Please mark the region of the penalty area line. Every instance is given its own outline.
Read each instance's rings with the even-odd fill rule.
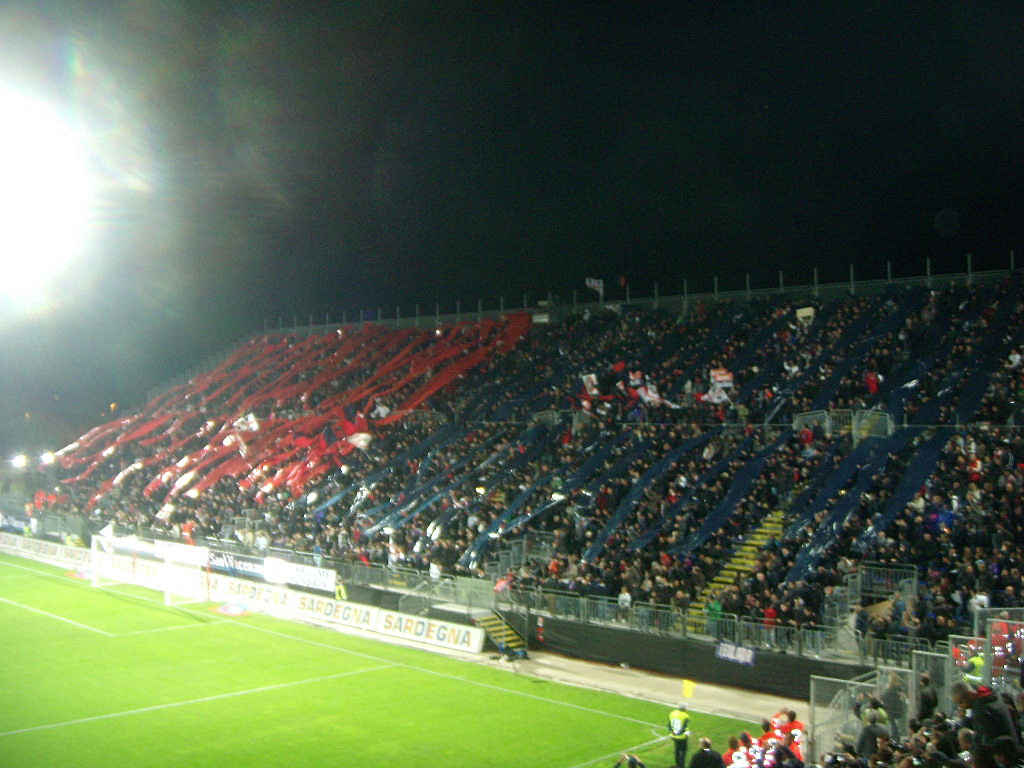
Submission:
[[[115,634],[115,637],[126,637],[154,633],[206,627],[218,624],[222,624],[227,623],[222,620],[215,620],[205,623],[197,623],[177,625],[140,630],[129,631]]]
[[[221,700],[332,680],[365,673],[379,671],[393,667],[393,663],[317,677],[213,695],[175,702],[171,702],[128,710],[81,718],[12,730],[0,733],[0,738],[17,735],[112,719]]]

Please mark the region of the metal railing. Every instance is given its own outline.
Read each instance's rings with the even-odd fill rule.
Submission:
[[[930,651],[932,647],[931,643],[923,638],[895,638],[874,636],[869,633],[864,639],[862,656],[863,660],[875,664],[887,663],[907,668],[911,665],[912,656],[915,651]]]
[[[871,561],[865,561],[858,565],[856,572],[849,574],[845,577],[845,585],[849,591],[850,604],[864,604],[867,599],[875,602],[891,598],[898,593],[908,599],[915,597],[918,577],[917,569],[913,566],[893,566]]]
[[[729,642],[755,649],[781,651],[795,655],[837,659],[861,663],[886,663],[910,668],[914,652],[932,650],[931,644],[921,638],[862,637],[848,625],[825,626],[821,625],[783,626],[765,623],[762,619],[731,614],[711,615],[701,610],[653,603],[634,603],[622,606],[615,597],[582,595],[575,592],[525,588],[496,591],[496,581],[470,577],[432,577],[429,572],[374,563],[368,564],[325,557],[318,558],[307,552],[270,548],[263,553],[293,562],[334,569],[342,583],[356,584],[404,593],[403,611],[415,613],[437,603],[449,603],[467,610],[505,608],[580,622],[616,625],[632,631],[675,637]],[[900,583],[904,569],[867,563],[862,583],[869,590],[878,591]],[[210,540],[205,542],[214,548],[239,552],[243,547],[224,547],[225,542]]]
[[[895,423],[887,412],[876,409],[864,409],[858,410],[842,409],[807,411],[794,415],[792,419],[792,429],[797,430],[807,427],[819,427],[829,436],[840,434],[850,434],[855,447],[861,440],[870,437],[888,437],[895,431]]]
[[[343,326],[371,323],[393,328],[425,328],[486,318],[498,319],[511,312],[525,312],[545,317],[547,322],[555,322],[572,313],[624,305],[656,309],[687,315],[698,305],[721,301],[747,301],[757,298],[789,297],[794,298],[811,297],[825,299],[856,295],[871,296],[882,294],[894,287],[924,286],[930,288],[955,283],[970,285],[1001,280],[1017,268],[1012,250],[1005,269],[974,271],[968,255],[965,272],[940,274],[931,274],[930,259],[925,259],[925,274],[906,277],[891,277],[891,264],[884,279],[854,280],[853,264],[850,268],[851,279],[840,282],[818,283],[817,269],[813,270],[810,282],[786,285],[780,272],[778,286],[752,288],[748,280],[746,289],[718,290],[719,280],[715,277],[713,291],[690,292],[688,280],[682,280],[683,293],[662,296],[656,283],[652,296],[634,296],[628,291],[620,298],[601,301],[578,301],[578,291],[572,290],[571,300],[565,301],[554,298],[550,292],[535,292],[532,297],[526,293],[520,299],[506,302],[503,298],[487,309],[481,299],[470,302],[454,301],[443,309],[438,301],[428,308],[415,307],[414,313],[402,315],[401,307],[386,311],[382,308],[342,313],[341,319],[309,316],[307,325],[299,325],[299,317],[293,317],[292,326],[285,326],[281,319],[274,329],[269,323],[252,335],[259,336],[274,332],[309,335],[329,333]]]

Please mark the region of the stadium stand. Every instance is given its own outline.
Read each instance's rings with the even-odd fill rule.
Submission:
[[[86,514],[94,527],[110,523],[151,534],[259,550],[282,550],[330,562],[412,569],[438,577],[485,577],[538,609],[579,616],[586,598],[587,618],[785,649],[800,639],[822,653],[847,629],[861,644],[869,637],[932,644],[954,634],[976,634],[971,598],[984,593],[993,606],[1021,607],[1021,519],[1024,449],[1016,427],[1024,394],[1024,316],[1019,273],[994,280],[888,287],[869,295],[748,297],[694,301],[683,313],[641,305],[566,309],[550,324],[533,324],[527,312],[422,329],[367,323],[316,333],[267,333],[246,342],[211,369],[154,397],[136,414],[97,427],[58,454],[59,487],[35,500],[40,511]],[[866,622],[848,585],[860,567],[917,568],[909,591],[892,583]]]

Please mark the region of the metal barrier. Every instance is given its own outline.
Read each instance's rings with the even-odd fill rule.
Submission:
[[[615,598],[584,596],[571,592],[534,589],[519,589],[514,592],[513,599],[522,609],[554,617],[589,623],[603,623],[620,624],[633,631],[675,637],[696,637],[714,641],[728,641],[747,647],[782,651],[800,656],[827,657],[862,663],[865,657],[863,640],[849,626],[829,626],[807,625],[801,627],[768,625],[759,619],[728,614],[712,616],[697,610],[684,611],[670,606],[648,603],[637,603],[622,609]],[[898,643],[894,641],[884,649],[890,658],[909,656],[909,647],[898,648]]]
[[[998,609],[997,615],[988,619],[985,628],[987,668],[989,673],[987,679],[993,687],[1018,691],[1021,685],[1022,655],[1024,644],[1024,609]]]
[[[976,636],[981,636],[991,620],[1001,620],[1015,622],[1024,622],[1024,608],[989,607],[975,610],[973,616],[973,631]]]
[[[849,409],[836,409],[829,412],[830,420],[830,434],[850,434],[854,418],[854,412]]]
[[[69,515],[49,513],[39,514],[38,535],[53,536],[64,539],[70,536],[76,537],[82,541],[88,543],[90,534],[88,527],[82,517],[78,515]]]
[[[792,422],[792,427],[794,431],[799,431],[806,427],[813,429],[816,426],[820,427],[827,435],[831,436],[832,432],[829,411],[825,410],[815,410],[811,411],[807,411],[794,415]]]
[[[860,564],[857,571],[859,578],[859,592],[857,596],[862,604],[865,597],[875,598],[879,600],[888,599],[896,593],[908,590],[910,583],[916,588],[918,575],[917,570],[914,566],[894,566],[868,561]]]
[[[810,679],[809,708],[810,706],[808,747],[804,754],[806,762],[823,763],[822,756],[828,752],[844,750],[842,745],[855,740],[861,726],[854,709],[859,694],[872,692],[875,688],[874,672],[868,674],[869,679],[857,678],[846,680],[813,675]]]
[[[424,582],[416,586],[412,591],[400,596],[399,601],[399,612],[407,614],[419,615],[429,609],[433,602],[434,585]]]
[[[863,726],[863,709],[870,707],[876,702],[886,711],[891,736],[898,741],[907,735],[913,697],[915,675],[911,670],[903,668],[880,667],[850,680],[812,676],[810,687],[810,724],[811,748],[806,754],[816,761],[821,760],[824,754],[831,751],[846,751],[846,746],[854,743]]]
[[[920,707],[922,686],[921,681],[921,674],[927,674],[937,696],[937,708],[944,712],[952,712],[952,703],[949,693],[951,681],[948,676],[948,662],[949,652],[947,648],[945,653],[933,651],[913,651],[911,661],[911,671],[910,700],[914,717],[920,717],[922,713]]]
[[[863,645],[863,661],[878,664],[889,663],[909,668],[913,652],[919,650],[930,651],[930,644],[924,638],[899,638],[879,637],[868,634]]]
[[[861,440],[870,437],[888,437],[895,431],[895,424],[892,418],[884,411],[873,409],[864,410],[835,409],[806,411],[792,417],[792,429],[798,430],[808,427],[819,427],[829,436],[837,434],[850,434],[855,447]]]
[[[869,437],[875,437],[882,438],[891,436],[895,431],[895,423],[889,414],[883,411],[874,409],[870,410],[857,410],[853,415],[851,432],[853,437],[853,442],[855,446],[862,440]]]

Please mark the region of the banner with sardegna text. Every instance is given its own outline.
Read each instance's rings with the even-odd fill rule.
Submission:
[[[484,643],[484,632],[481,628],[380,609],[376,607],[325,598],[276,586],[247,581],[214,574],[210,577],[210,598],[241,604],[249,610],[283,614],[316,623],[366,631],[436,647],[473,653],[481,653]]]

